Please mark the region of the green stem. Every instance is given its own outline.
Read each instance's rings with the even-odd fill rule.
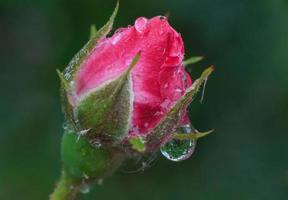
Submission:
[[[63,171],[60,179],[55,188],[53,193],[50,196],[50,200],[74,200],[77,195],[79,191],[79,184],[76,183],[75,180],[72,179],[68,177],[66,173]]]

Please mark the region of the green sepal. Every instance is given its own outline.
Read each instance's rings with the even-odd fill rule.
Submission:
[[[193,99],[198,92],[202,84],[209,76],[213,71],[215,67],[210,67],[203,71],[203,72],[200,77],[196,80],[194,82],[191,87],[189,87],[185,93],[175,104],[166,115],[159,123],[148,135],[146,139],[147,142],[146,147],[149,151],[153,151],[162,144],[164,138],[168,135],[174,132],[176,132],[176,129],[180,120],[189,104],[193,101]]]
[[[129,138],[129,142],[132,146],[131,145],[132,149],[133,149],[141,153],[145,152],[146,148],[145,147],[145,141],[144,143],[143,138],[139,137],[131,137],[133,138]]]
[[[61,83],[61,87],[66,91],[68,90],[70,86],[69,87],[69,82],[65,79],[64,75],[61,73],[59,69],[56,69],[56,71]]]
[[[94,34],[93,32],[93,37],[90,38],[90,39],[84,46],[73,58],[65,69],[64,72],[65,77],[67,81],[72,81],[75,75],[75,74],[80,66],[86,58],[90,55],[92,51],[96,46],[100,39],[101,39],[107,35],[111,30],[116,16],[119,8],[119,2],[117,2],[116,6],[111,16],[106,24],[101,28]]]
[[[193,133],[184,134],[182,133],[174,133],[173,135],[173,139],[181,140],[185,140],[198,139],[206,136],[212,133],[213,132],[215,131],[213,129],[208,131],[203,132],[199,132],[199,131],[195,129]]]
[[[89,38],[90,40],[96,37],[97,35],[97,29],[95,24],[92,24],[90,27],[90,37]]]
[[[89,129],[88,137],[92,139],[99,136],[109,136],[116,141],[120,141],[128,132],[129,125],[131,117],[132,107],[132,99],[133,93],[131,87],[130,72],[137,63],[140,57],[140,54],[137,54],[133,59],[130,65],[124,73],[114,80],[95,90],[88,93],[79,103],[75,110],[75,116],[78,120],[79,124],[82,129]]]
[[[68,81],[65,78],[63,74],[63,72],[62,74],[58,68],[56,71],[59,77],[60,81],[60,94],[61,100],[62,110],[65,116],[66,121],[68,122],[70,126],[76,127],[76,124],[74,119],[73,108],[71,104],[69,103],[68,96],[71,92],[70,89],[70,85]]]
[[[85,137],[79,137],[76,133],[71,130],[66,130],[63,136],[61,149],[62,159],[64,169],[68,176],[72,177],[76,179],[89,179],[102,178],[110,174],[119,167],[123,159],[123,155],[118,151],[111,149],[96,148],[92,147],[88,141]]]
[[[193,57],[186,59],[188,60],[183,61],[184,68],[185,67],[188,65],[194,64],[201,61],[201,59],[202,61],[204,57],[200,56],[195,56],[197,57]]]
[[[70,83],[74,78],[75,74],[82,63],[90,54],[92,51],[96,46],[100,39],[104,37],[111,31],[114,21],[115,18],[117,14],[119,6],[119,2],[117,2],[116,6],[111,16],[108,21],[100,30],[96,32],[96,27],[91,27],[91,35],[90,39],[79,52],[75,55],[66,68],[65,68],[63,73],[61,73],[58,69],[57,72],[61,82],[60,96],[61,96],[62,109],[65,115],[67,122],[75,128],[77,129],[77,125],[74,118],[74,111],[73,106],[69,103],[68,98],[69,93],[71,92],[70,89]]]

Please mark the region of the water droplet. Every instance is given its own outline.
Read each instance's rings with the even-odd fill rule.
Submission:
[[[66,122],[64,122],[62,126],[63,126],[64,131],[69,129],[68,123]]]
[[[134,136],[135,135],[139,135],[140,133],[139,127],[138,126],[134,126],[130,128],[130,129]]]
[[[184,73],[182,77],[182,78],[185,90],[188,86],[188,83],[186,82],[188,82],[187,79],[186,75]]]
[[[82,130],[78,133],[83,136],[87,134],[86,133],[91,129],[85,129],[83,130]]]
[[[81,185],[80,191],[82,194],[86,194],[90,192],[90,186],[87,184],[85,183]]]
[[[195,149],[196,143],[196,139],[188,140],[179,140],[173,139],[168,142],[161,148],[161,152],[163,156],[172,161],[182,161],[188,159],[193,153]],[[194,132],[194,128],[190,125],[192,124],[187,124],[177,129],[177,133],[185,134],[192,133]]]
[[[141,33],[145,33],[148,27],[148,19],[143,17],[138,18],[135,22],[135,28],[137,31],[137,32]]]
[[[101,178],[97,180],[97,185],[99,186],[103,185],[103,179]]]
[[[115,35],[112,39],[111,43],[114,45],[115,45],[119,42],[122,37],[122,35],[123,34],[119,33]]]
[[[182,93],[182,90],[180,88],[176,88],[175,91],[178,93]]]
[[[90,143],[91,146],[95,148],[100,148],[102,146],[101,142],[97,139],[93,140],[91,140]]]
[[[67,122],[64,122],[62,126],[64,131],[68,132],[72,132],[73,130],[72,126]]]
[[[168,99],[166,99],[159,105],[164,109],[168,109],[170,106],[172,102]]]
[[[127,29],[125,28],[120,28],[116,30],[115,33],[115,34],[120,33],[121,33]]]

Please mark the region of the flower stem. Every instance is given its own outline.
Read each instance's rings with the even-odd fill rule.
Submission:
[[[77,182],[69,177],[68,176],[65,172],[66,171],[63,171],[61,177],[54,190],[54,191],[50,196],[50,200],[74,200],[77,195],[79,191],[79,186],[76,185],[78,185]]]

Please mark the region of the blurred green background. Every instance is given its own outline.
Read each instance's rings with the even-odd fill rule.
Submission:
[[[204,68],[211,64],[215,64],[216,70],[209,80],[206,88],[204,101],[202,105],[197,98],[190,107],[190,115],[195,126],[200,130],[217,129],[213,134],[199,141],[196,151],[190,159],[179,163],[168,161],[160,155],[145,172],[127,173],[125,167],[113,176],[105,180],[102,186],[94,187],[88,195],[81,195],[79,199],[158,200],[213,200],[217,199],[226,200],[255,200],[288,199],[288,193],[288,59],[288,2],[283,0],[145,0],[141,1],[121,0],[119,13],[114,27],[128,26],[139,16],[150,17],[170,13],[170,23],[181,33],[186,45],[186,56],[203,55],[206,60],[189,68],[192,76],[196,78]],[[60,106],[59,93],[59,83],[55,69],[63,69],[72,57],[88,39],[90,24],[94,23],[99,27],[108,19],[115,5],[115,0],[33,0],[0,0],[0,87],[1,91],[0,106],[0,200],[40,200],[48,198],[60,173],[60,142],[63,117]]]

